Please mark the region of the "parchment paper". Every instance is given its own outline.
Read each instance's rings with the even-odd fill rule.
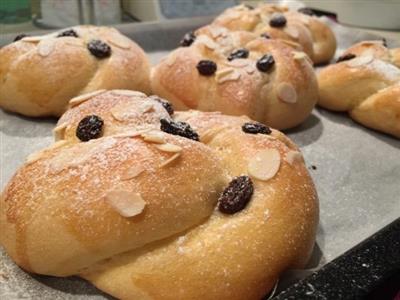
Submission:
[[[317,188],[320,201],[320,223],[318,231],[316,248],[308,268],[317,268],[332,260],[374,233],[400,216],[400,141],[389,136],[363,127],[355,123],[345,114],[334,113],[317,108],[303,125],[286,132],[301,148]],[[0,299],[112,299],[99,291],[90,284],[76,277],[64,278],[31,275],[23,272],[12,262],[0,248]],[[52,143],[51,131],[56,121],[55,119],[40,120],[27,118],[0,111],[0,153],[1,177],[0,188],[2,189],[15,171],[24,161],[27,155]],[[121,26],[120,30],[137,41],[148,52],[153,63],[157,62],[171,48],[177,45],[182,33],[199,26],[198,21],[190,21],[153,25],[142,30],[136,26]],[[343,27],[330,22],[337,36],[339,46],[337,55],[354,43],[362,40],[375,39],[379,37]],[[389,46],[399,46],[399,41],[388,41]],[[303,271],[299,277],[305,276]],[[209,19],[203,19],[205,24]],[[288,278],[293,279],[293,273]]]

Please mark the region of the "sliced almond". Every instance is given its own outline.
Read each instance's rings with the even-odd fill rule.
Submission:
[[[33,153],[29,155],[28,156],[26,159],[25,163],[27,164],[31,164],[31,163],[35,162],[44,156],[44,150],[40,150],[40,151]]]
[[[237,67],[245,67],[249,65],[249,61],[246,59],[235,59],[226,63],[228,66]]]
[[[99,90],[81,95],[73,98],[69,101],[69,104],[71,108],[76,106],[90,99],[91,98],[101,94],[105,92],[106,90],[104,89],[100,89],[102,90]]]
[[[176,160],[180,156],[181,152],[177,152],[168,159],[161,163],[159,167],[162,168],[167,166]]]
[[[65,135],[65,133],[68,123],[67,124],[66,122],[59,125],[53,129],[53,134],[56,141],[63,140]]]
[[[119,34],[113,34],[111,37],[107,38],[107,41],[114,46],[115,46],[122,49],[129,49],[131,45],[130,41],[126,38],[123,36]]]
[[[232,68],[223,68],[225,69],[218,70],[215,75],[217,81],[221,78],[233,72],[235,70]]]
[[[180,146],[168,143],[166,143],[162,144],[156,145],[157,148],[162,151],[167,152],[171,152],[175,153],[180,152],[182,151],[182,147],[180,147]]]
[[[43,38],[44,40],[45,36],[27,36],[29,37],[25,37],[21,39],[21,41],[28,42],[40,42]]]
[[[164,136],[164,135],[162,132],[158,131],[150,131],[140,135],[143,137],[144,141],[148,142],[161,144],[165,143]]]
[[[241,74],[236,70],[233,71],[233,72],[228,75],[222,77],[218,79],[217,78],[217,82],[220,84],[229,81],[234,81],[238,80],[241,76]]]
[[[165,62],[170,68],[176,61],[176,56],[173,54],[171,54],[166,58]]]
[[[209,37],[205,35],[201,35],[196,39],[196,43],[198,44],[202,44],[206,46],[209,49],[213,50],[219,46]]]
[[[297,151],[290,150],[290,151],[286,153],[285,159],[290,165],[294,165],[292,164],[297,161],[301,161],[302,157],[301,153]]]
[[[111,91],[113,93],[111,94],[118,95],[128,96],[137,97],[147,97],[147,95],[141,92],[137,91],[129,90],[116,89]]]
[[[148,129],[138,130],[128,131],[124,133],[114,135],[113,137],[117,138],[134,137],[139,136],[143,134],[152,130],[154,129],[152,128],[146,128]]]
[[[124,180],[129,180],[138,176],[142,173],[144,172],[144,168],[141,166],[135,166],[128,169],[122,174],[121,179]]]
[[[290,36],[295,39],[298,39],[299,38],[299,34],[298,30],[294,27],[287,27],[284,31]]]
[[[146,204],[140,194],[123,190],[111,190],[113,191],[108,191],[105,198],[107,203],[114,209],[123,217],[132,217],[140,214],[143,210]]]
[[[279,40],[282,42],[291,47],[295,49],[301,50],[302,48],[298,43],[287,40]]]
[[[293,58],[296,60],[302,60],[306,58],[307,56],[307,54],[303,52],[297,51],[292,52],[293,54]]]
[[[248,171],[251,176],[262,181],[266,181],[274,177],[278,171],[280,166],[280,154],[278,150],[274,149],[268,149],[259,152],[251,159],[248,165]]]
[[[249,64],[245,69],[246,72],[251,75],[252,74],[256,71],[256,68],[254,64]]]
[[[227,29],[223,27],[217,26],[211,26],[209,29],[210,33],[213,38],[216,38],[223,35],[227,32]]]
[[[217,134],[229,126],[218,126],[220,127],[215,127],[207,130],[200,138],[201,142],[206,144],[210,142]]]
[[[295,89],[290,83],[282,82],[284,83],[280,83],[277,87],[277,95],[280,100],[286,103],[293,104],[297,102],[297,94]]]
[[[361,66],[366,65],[372,62],[374,58],[372,55],[367,55],[363,56],[359,56],[350,60],[349,60],[345,63],[350,67],[357,67]]]
[[[38,52],[40,56],[45,57],[49,55],[53,50],[54,48],[54,44],[52,40],[42,40],[38,45]]]

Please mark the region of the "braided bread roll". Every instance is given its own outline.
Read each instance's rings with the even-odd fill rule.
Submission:
[[[100,89],[130,89],[148,92],[150,88],[149,78],[150,66],[146,55],[138,45],[113,28],[89,26],[77,26],[62,31],[42,36],[18,36],[15,42],[0,49],[0,107],[6,110],[33,117],[48,116],[59,116],[66,110],[69,99],[79,95]]]
[[[307,118],[317,101],[318,89],[315,73],[307,55],[279,40],[266,39],[245,31],[230,32],[222,27],[211,25],[199,29],[192,37],[193,41],[189,47],[181,47],[173,51],[152,70],[151,81],[153,92],[171,101],[178,110],[196,109],[203,111],[219,111],[229,115],[246,115],[255,120],[279,129],[284,129],[296,126]]]
[[[242,5],[237,6],[227,9],[214,20],[213,24],[225,27],[233,31],[242,30],[253,32],[257,34],[266,34],[272,38],[282,39],[292,43],[298,43],[302,46],[303,50],[312,60],[315,64],[328,63],[333,57],[336,50],[336,39],[331,29],[323,22],[313,15],[311,10],[289,11],[287,7],[268,4],[262,4],[255,8],[250,6]]]
[[[1,243],[17,264],[31,272],[59,276],[78,275],[90,281],[103,291],[122,299],[259,299],[271,289],[283,271],[304,266],[313,247],[318,219],[318,204],[316,192],[301,155],[296,146],[281,133],[256,123],[243,125],[251,120],[246,117],[230,117],[218,113],[184,112],[171,115],[173,111],[166,101],[139,93],[124,91],[107,91],[94,96],[68,110],[59,121],[56,131],[58,142],[30,158],[17,172],[1,195],[0,217]],[[96,123],[82,123],[88,115],[103,121],[102,135],[96,135]],[[93,138],[86,142],[79,140],[86,135]],[[80,139],[73,136],[74,131]]]
[[[347,111],[354,120],[366,126],[392,135],[396,137],[400,138],[400,48],[394,49],[389,49],[380,41],[366,41],[357,44],[346,50],[343,55],[339,58],[338,63],[328,66],[319,73],[318,77],[320,92],[319,105],[330,110],[341,111]]]

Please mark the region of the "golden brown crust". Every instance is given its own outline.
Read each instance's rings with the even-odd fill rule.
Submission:
[[[272,37],[298,43],[302,46],[304,52],[308,54],[315,64],[328,63],[334,55],[336,48],[336,39],[331,29],[324,23],[316,17],[310,16],[294,11],[289,11],[286,7],[267,4],[262,4],[254,9],[249,9],[242,5],[237,6],[226,10],[214,20],[213,24],[225,27],[232,31],[242,30],[254,32],[258,35],[262,33],[267,33]],[[281,13],[286,17],[287,21],[286,26],[276,28],[269,26],[269,21],[274,13]]]
[[[279,40],[268,40],[261,38],[257,38],[250,32],[230,32],[221,30],[221,27],[211,25],[198,31],[198,35],[194,43],[189,47],[182,47],[175,50],[152,70],[152,86],[153,92],[171,101],[178,110],[195,109],[206,111],[219,111],[231,115],[246,115],[253,119],[279,129],[284,129],[296,126],[300,123],[309,115],[317,100],[318,90],[315,74],[307,56]],[[217,73],[212,76],[204,76],[199,73],[196,67],[200,60],[213,60],[217,65]],[[262,72],[257,69],[256,62],[267,53],[273,55],[275,62],[274,68],[267,72]],[[228,55],[233,51],[240,48],[247,48],[250,53],[248,59],[227,60]],[[286,84],[287,89],[293,90],[293,102],[285,101],[288,96],[281,97],[282,84]],[[213,34],[213,32],[223,32],[219,35]],[[226,71],[227,75],[220,74]]]
[[[259,299],[272,288],[282,272],[289,268],[300,268],[304,266],[313,247],[318,219],[318,204],[317,195],[298,148],[280,132],[273,129],[271,135],[243,133],[242,126],[250,118],[192,111],[175,113],[174,120],[188,122],[199,135],[201,143],[181,137],[163,133],[165,141],[182,147],[179,159],[165,168],[159,168],[161,162],[171,154],[160,151],[156,143],[143,140],[143,136],[119,137],[125,130],[112,119],[107,119],[106,109],[100,102],[112,101],[114,106],[128,102],[134,107],[142,102],[117,96],[110,91],[96,96],[67,112],[62,121],[70,125],[88,112],[105,117],[105,127],[110,126],[114,129],[98,139],[83,143],[67,138],[33,158],[18,171],[6,188],[1,197],[0,215],[1,243],[13,259],[24,269],[38,273],[61,276],[76,274],[84,277],[109,294],[124,299]],[[224,215],[215,208],[218,195],[232,178],[240,175],[250,176],[254,184],[254,193],[246,208],[233,215]],[[121,216],[106,199],[110,190],[139,193],[145,204],[144,210],[135,217]],[[257,170],[250,167],[255,158],[266,151],[271,151],[278,155],[279,164],[275,174],[268,180],[257,179]],[[124,180],[126,171],[133,166],[140,166],[145,170],[137,176]],[[257,163],[267,168],[276,162],[265,160]]]
[[[318,75],[318,79],[320,91],[320,96],[318,104],[326,108],[337,111],[348,111],[351,117],[366,126],[400,137],[400,110],[399,103],[400,99],[398,85],[400,81],[400,70],[396,65],[396,53],[395,49],[390,50],[383,46],[381,41],[367,41],[356,44],[345,51],[343,55],[354,54],[355,58],[337,63],[329,66],[322,70]]]
[[[71,28],[76,31],[79,37],[56,37],[59,32],[35,38],[31,37],[24,38],[5,47],[0,50],[0,107],[6,110],[15,112],[30,116],[59,116],[66,110],[69,99],[78,95],[100,89],[127,89],[138,90],[148,93],[150,88],[149,78],[150,66],[145,54],[139,46],[113,28],[89,26],[78,26]],[[100,59],[92,55],[87,48],[87,43],[94,39],[100,39],[111,47],[111,57]]]

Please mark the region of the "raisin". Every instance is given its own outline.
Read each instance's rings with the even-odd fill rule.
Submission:
[[[180,45],[183,47],[187,47],[189,46],[195,41],[196,37],[193,31],[192,31],[185,34],[180,42]]]
[[[254,7],[253,6],[248,4],[244,4],[245,7],[249,10],[254,10]]]
[[[264,134],[271,134],[271,132],[272,132],[270,128],[260,123],[256,122],[252,123],[248,122],[242,125],[242,131],[246,133],[255,134],[259,134],[257,133]]]
[[[286,25],[287,21],[284,15],[279,13],[274,13],[276,14],[273,14],[269,22],[269,25],[272,27],[282,27]]]
[[[77,37],[75,38],[79,37],[76,31],[72,29],[68,30],[66,30],[58,34],[57,37]]]
[[[351,53],[349,53],[344,55],[343,55],[338,58],[336,62],[337,63],[344,61],[350,60],[356,57],[357,56]]]
[[[317,168],[315,165],[311,165],[311,169],[314,170],[318,169]]]
[[[266,54],[263,56],[257,61],[256,66],[258,70],[262,72],[266,72],[270,70],[273,66],[275,63],[273,56],[269,54]]]
[[[303,8],[298,9],[298,13],[299,12],[303,14],[311,16],[315,15],[314,11],[311,9],[307,7],[303,7]]]
[[[21,34],[17,35],[14,39],[14,42],[18,41],[22,39],[24,39],[22,38],[29,36],[26,34]]]
[[[272,37],[267,33],[262,33],[260,36],[267,39],[270,39]]]
[[[217,66],[215,62],[208,60],[200,60],[196,67],[201,75],[208,76],[209,76],[213,75],[216,71],[217,70]]]
[[[388,41],[384,38],[382,38],[382,42],[383,46],[387,48],[388,47],[387,42]]]
[[[90,115],[85,117],[80,121],[76,130],[76,136],[82,141],[89,141],[89,140],[98,138],[101,135],[104,122],[101,118],[95,115]]]
[[[228,57],[228,61],[231,61],[235,59],[242,58],[248,58],[249,54],[249,50],[248,50],[245,48],[241,48],[232,52]]]
[[[156,101],[160,103],[165,109],[169,114],[169,115],[173,115],[174,111],[172,104],[170,102],[155,95],[153,95],[149,97]]]
[[[233,179],[225,189],[220,196],[218,200],[218,207],[219,211],[225,214],[233,214],[240,211],[244,209],[251,198],[254,190],[252,180],[247,176],[240,176]]]
[[[197,141],[199,141],[199,137],[197,133],[192,129],[188,123],[182,122],[175,122],[171,120],[163,119],[160,120],[161,125],[160,129],[165,132],[171,134],[180,136]]]
[[[111,54],[111,47],[107,44],[99,40],[93,40],[88,43],[87,47],[91,54],[98,58],[105,58],[110,56]]]

